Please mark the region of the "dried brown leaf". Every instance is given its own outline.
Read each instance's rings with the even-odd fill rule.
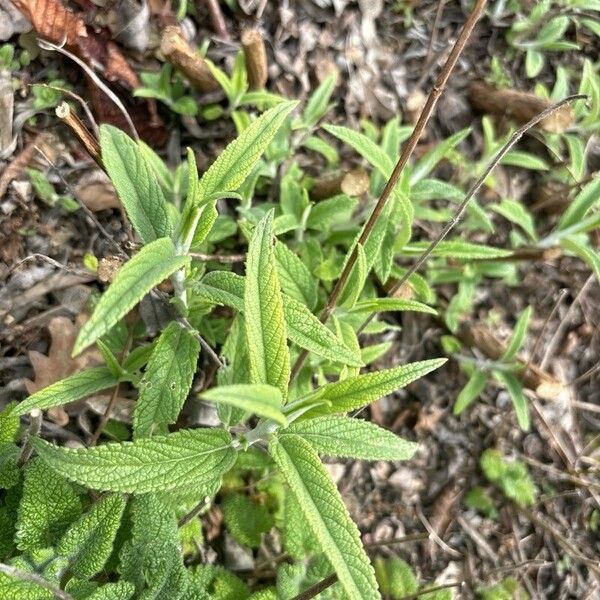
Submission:
[[[63,378],[87,368],[100,364],[102,360],[98,351],[94,349],[84,352],[75,358],[71,357],[72,349],[80,329],[87,318],[80,314],[74,324],[68,317],[56,317],[51,320],[48,326],[51,341],[47,355],[34,351],[29,351],[29,356],[35,375],[34,380],[26,380],[25,385],[28,393],[32,394]],[[49,417],[58,424],[65,425],[69,420],[67,413],[63,407],[56,407],[48,410]]]

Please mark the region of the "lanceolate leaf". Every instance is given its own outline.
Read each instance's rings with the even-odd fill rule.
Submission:
[[[521,383],[514,374],[497,370],[499,371],[493,371],[494,375],[500,382],[504,384],[511,398],[520,428],[524,431],[528,431],[530,426],[530,421],[529,410],[526,398],[523,391],[523,387]]]
[[[274,386],[261,384],[234,384],[232,385],[219,386],[206,391],[201,394],[202,398],[218,403],[224,403],[235,407],[240,408],[249,413],[253,413],[259,416],[269,418],[286,426],[287,421],[280,409],[283,401],[281,391]]]
[[[161,238],[143,247],[141,251],[121,267],[114,280],[97,305],[91,318],[81,329],[73,350],[74,357],[93,343],[108,331],[126,314],[154,287],[190,261],[189,257],[177,255],[173,242],[167,238]]]
[[[195,336],[176,322],[172,322],[162,333],[147,364],[146,372],[140,384],[140,391],[134,413],[134,437],[147,437],[155,432],[166,433],[166,425],[175,422],[190,390],[200,350],[199,343]]]
[[[418,444],[402,439],[393,433],[367,421],[341,416],[323,416],[294,423],[280,434],[282,438],[289,434],[297,434],[310,443],[317,453],[337,457],[348,457],[367,460],[407,460],[411,458],[418,448]]]
[[[264,113],[249,126],[238,138],[228,145],[226,149],[204,174],[199,183],[197,196],[195,202],[199,205],[214,194],[229,191],[235,191],[243,182],[254,167],[263,153],[290,112],[297,106],[297,102],[282,102]]]
[[[335,336],[335,334],[324,325],[301,303],[284,295],[283,307],[290,340],[309,351],[331,361],[358,367],[363,365],[360,355],[351,350]]]
[[[315,278],[311,275],[307,268],[301,259],[289,249],[285,244],[278,242],[275,247],[275,256],[277,264],[277,268],[282,291],[297,300],[304,303],[312,310],[314,309],[317,301],[317,287]]]
[[[486,386],[488,377],[485,372],[474,370],[468,381],[458,395],[453,410],[453,414],[458,415],[462,412],[482,393]]]
[[[133,442],[111,443],[87,449],[69,449],[56,446],[37,438],[31,441],[41,458],[60,474],[71,480],[95,489],[135,493],[169,490],[184,487],[197,489],[200,496],[202,488],[214,484],[235,463],[235,452],[231,446],[231,439],[228,433],[222,430],[195,429],[181,431],[165,436],[146,438]]]
[[[353,148],[366,160],[372,165],[379,170],[386,179],[391,175],[394,165],[390,157],[374,142],[365,135],[343,126],[329,125],[324,125],[322,128]]]
[[[331,563],[347,596],[353,600],[376,600],[380,598],[378,591],[373,569],[361,544],[358,529],[351,519],[336,488],[315,452],[307,442],[298,436],[290,434],[273,440],[270,446],[270,452],[298,501],[306,522],[311,529],[323,552]]]
[[[101,570],[112,552],[114,539],[116,535],[126,503],[123,497],[119,495],[110,495],[103,498],[92,506],[91,510],[69,529],[58,545],[58,554],[69,559],[69,567],[73,574],[83,579],[89,579]]]
[[[344,413],[366,405],[409,384],[444,364],[447,359],[433,359],[413,363],[390,369],[360,375],[326,385],[318,389],[314,394],[319,400],[328,402],[330,404],[317,406],[304,415],[313,417],[318,415]]]
[[[283,311],[286,324],[287,335],[292,342],[305,349],[319,356],[333,361],[356,366],[362,366],[359,354],[351,350],[344,344],[303,304],[283,293]],[[221,271],[217,271],[206,274],[197,290],[200,296],[217,303],[229,306],[240,312],[244,311],[243,299],[245,286],[245,278],[233,273]]]
[[[502,355],[501,360],[508,361],[512,360],[520,350],[523,345],[533,311],[532,307],[528,306],[520,315],[516,323],[513,335],[506,350]]]
[[[167,237],[173,233],[167,203],[155,177],[155,172],[147,162],[143,153],[135,142],[119,129],[109,125],[102,125],[100,129],[100,140],[103,163],[117,191],[119,197],[135,229],[146,244],[158,238]]]
[[[13,409],[12,414],[18,416],[29,413],[32,409],[37,408],[42,410],[76,401],[94,394],[100,391],[115,386],[119,381],[107,367],[97,367],[77,373],[59,381],[35,393],[19,404]]]
[[[600,177],[596,177],[581,190],[573,200],[563,215],[558,223],[559,229],[565,229],[577,224],[585,215],[590,208],[600,201]]]
[[[417,301],[398,298],[375,298],[360,301],[355,304],[351,312],[356,313],[369,312],[407,311],[422,312],[436,315],[437,311],[433,308],[427,305]]]
[[[432,256],[446,257],[463,260],[476,259],[485,259],[500,258],[509,256],[513,253],[509,250],[457,240],[441,241],[432,252]],[[404,247],[404,253],[412,255],[418,255],[425,251],[429,246],[429,242],[414,242]]]
[[[289,353],[287,345],[286,328],[280,286],[277,274],[273,249],[273,212],[269,211],[256,227],[248,250],[246,268],[246,281],[244,295],[244,308],[247,340],[250,351],[250,369],[252,382],[272,385],[280,389],[284,397],[286,396],[290,372]]]

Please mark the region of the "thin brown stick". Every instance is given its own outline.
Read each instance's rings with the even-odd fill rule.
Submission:
[[[120,383],[118,383],[114,388],[108,403],[104,412],[101,417],[100,422],[96,429],[90,438],[88,446],[91,447],[95,446],[98,440],[110,418],[113,409],[119,394],[120,388]]]
[[[563,106],[576,100],[587,99],[587,95],[578,94],[570,96],[547,108],[517,130],[503,147],[499,151],[494,158],[488,165],[483,173],[471,187],[451,218],[445,225],[441,231],[417,260],[387,293],[392,297],[428,259],[436,248],[447,236],[459,221],[469,202],[482,186],[491,173],[504,157],[518,142],[526,132],[542,120],[552,114]],[[358,330],[357,334],[361,333],[374,317],[375,313],[372,313],[363,323]]]
[[[120,382],[114,386],[111,396],[104,412],[96,429],[90,438],[88,445],[90,447],[95,446],[100,436],[104,430],[109,420],[118,397],[120,389]],[[129,352],[133,339],[133,333],[130,331],[122,351],[119,358],[121,362]]]
[[[221,38],[228,41],[230,37],[218,0],[204,0],[210,14],[211,19],[214,31]]]
[[[24,571],[18,568],[4,563],[0,563],[0,572],[10,577],[35,584],[47,590],[60,600],[74,600],[74,598],[68,593],[48,581],[38,574]]]
[[[62,102],[55,110],[56,115],[67,125],[73,134],[90,156],[97,164],[101,168],[103,168],[100,146],[97,140],[85,126],[75,113],[74,114],[67,102]]]
[[[309,600],[313,598],[337,582],[338,578],[336,574],[334,573],[320,581],[315,584],[303,592],[293,597],[292,600]]]
[[[404,146],[398,161],[383,191],[361,233],[359,238],[347,262],[330,295],[320,318],[323,323],[329,319],[346,284],[357,259],[358,245],[364,245],[377,221],[384,209],[386,204],[417,144],[427,124],[453,70],[470,37],[470,36],[486,5],[486,0],[477,0],[429,94],[410,137]],[[291,380],[298,374],[307,356],[307,351],[302,351],[293,367],[291,375]]]

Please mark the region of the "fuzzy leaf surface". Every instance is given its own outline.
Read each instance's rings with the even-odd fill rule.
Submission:
[[[348,457],[366,460],[388,460],[395,461],[411,459],[419,445],[403,439],[391,432],[369,422],[354,418],[328,415],[294,423],[281,433],[281,437],[291,434],[297,434],[310,443],[317,453],[337,457]]]
[[[305,519],[315,536],[323,552],[331,563],[347,596],[353,600],[375,600],[380,598],[378,591],[373,569],[362,546],[358,529],[351,519],[338,491],[316,453],[306,441],[295,435],[287,435],[272,441],[269,448],[272,456],[297,499]]]
[[[154,287],[190,261],[189,257],[177,255],[173,242],[167,238],[160,238],[143,247],[140,252],[123,265],[110,286],[100,299],[90,320],[85,323],[79,334],[73,350],[73,355],[77,355],[107,332],[124,316]]]
[[[136,143],[118,128],[105,124],[100,127],[100,141],[103,163],[134,228],[146,244],[156,239],[170,236],[172,232],[172,225],[169,215],[167,202],[155,176],[155,172]]]
[[[297,345],[317,355],[335,362],[340,362],[354,366],[362,366],[362,362],[358,353],[353,351],[344,344],[302,303],[289,296],[282,294],[283,310],[288,338]],[[241,312],[245,312],[243,300],[245,288],[245,278],[230,272],[216,271],[206,274],[198,288],[199,295],[216,303],[223,304]]]
[[[33,551],[50,546],[57,537],[63,534],[69,524],[78,519],[82,511],[81,502],[72,485],[62,477],[58,476],[40,459],[34,459],[27,465],[24,480],[22,497],[19,505],[16,532],[16,540],[18,548],[25,551]]]
[[[223,385],[204,391],[200,397],[216,403],[224,403],[242,409],[246,412],[253,413],[258,416],[269,418],[283,425],[287,425],[287,419],[280,409],[283,401],[282,395],[280,390],[272,385],[258,384],[234,384],[230,385]]]
[[[283,292],[297,300],[307,305],[309,309],[314,310],[317,300],[317,288],[316,281],[300,258],[289,249],[285,244],[278,242],[275,246],[275,255],[280,283]]]
[[[18,416],[26,414],[35,408],[43,410],[47,408],[67,404],[85,398],[105,389],[115,386],[118,380],[107,367],[98,367],[79,372],[46,387],[30,396],[14,408],[12,414]]]
[[[244,294],[244,308],[246,331],[249,349],[251,383],[269,384],[279,388],[286,397],[290,373],[290,364],[282,297],[275,261],[273,246],[273,214],[271,210],[257,225],[249,245],[246,266],[246,278]]]
[[[131,528],[132,536],[124,545],[120,553],[120,570],[123,577],[134,584],[136,589],[135,598],[141,600],[204,600],[208,597],[198,591],[192,595],[190,577],[184,567],[176,520],[174,512],[165,502],[152,493],[133,497],[130,504]]]
[[[290,112],[298,105],[296,101],[282,102],[264,113],[248,126],[238,138],[231,142],[204,174],[200,180],[195,203],[200,204],[216,193],[220,193],[237,190],[252,170]]]
[[[120,495],[108,495],[103,498],[93,505],[90,511],[86,514],[65,533],[58,546],[58,554],[69,559],[70,563],[70,569],[74,575],[83,579],[89,579],[98,573],[104,566],[112,551],[114,541],[126,503],[124,498]]]
[[[359,408],[368,404],[407,385],[443,365],[447,360],[442,358],[416,362],[394,368],[360,375],[326,385],[315,391],[314,396],[329,403],[328,405],[319,405],[307,412],[305,416],[314,417],[320,415],[343,413]]]
[[[600,178],[596,177],[581,190],[569,205],[559,221],[559,229],[565,229],[576,224],[583,219],[589,209],[600,201]]]
[[[180,487],[209,486],[219,479],[235,463],[235,452],[230,446],[231,438],[227,432],[215,429],[181,430],[169,435],[141,439],[134,442],[110,443],[87,449],[70,449],[59,447],[39,439],[30,440],[41,458],[60,474],[76,482],[94,489],[135,493],[169,490]]]
[[[172,322],[163,330],[154,349],[146,368],[146,372],[140,384],[140,393],[135,406],[133,422],[134,430],[134,437],[138,438],[151,436],[155,432],[166,433],[167,425],[175,422],[191,388],[200,350],[199,342],[193,334],[178,323]]]
[[[398,311],[407,311],[420,312],[432,314],[438,314],[435,309],[423,303],[413,300],[397,298],[375,298],[358,301],[353,307],[351,312],[356,313],[362,313]]]

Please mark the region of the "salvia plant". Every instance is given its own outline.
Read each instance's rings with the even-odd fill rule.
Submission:
[[[8,490],[0,514],[15,526],[3,529],[5,549],[23,552],[10,565],[37,578],[26,582],[0,574],[2,598],[52,597],[53,585],[78,598],[203,598],[220,589],[248,588],[232,574],[219,567],[185,568],[182,550],[186,535],[178,530],[177,519],[200,501],[209,507],[217,493],[222,493],[224,520],[234,539],[253,548],[274,525],[280,529],[285,550],[295,559],[313,558],[283,568],[275,589],[262,590],[257,597],[292,597],[311,583],[335,572],[337,591],[351,598],[379,598],[374,570],[334,483],[320,460],[321,455],[377,460],[403,460],[412,457],[417,445],[350,414],[439,367],[445,359],[428,360],[364,374],[359,372],[365,361],[354,332],[365,316],[376,310],[435,311],[417,300],[384,300],[361,295],[376,254],[368,247],[362,250],[360,265],[329,327],[314,312],[323,302],[324,293],[299,256],[274,233],[287,229],[306,197],[288,189],[280,213],[267,206],[245,208],[241,232],[248,240],[244,276],[193,258],[193,250],[205,247],[219,220],[217,202],[226,197],[240,198],[240,189],[255,170],[269,167],[263,155],[281,127],[288,125],[295,102],[281,102],[248,125],[199,180],[193,154],[189,152],[185,198],[179,210],[163,190],[172,184],[150,149],[110,126],[101,127],[102,159],[142,245],[136,253],[125,261],[80,332],[72,352],[77,355],[96,343],[106,365],[81,371],[34,394],[2,414],[3,485]],[[75,401],[121,384],[138,388],[131,440],[80,448],[62,447],[30,435],[27,441],[37,455],[21,468],[16,440],[19,416]],[[217,383],[199,393],[202,400],[215,404],[222,425],[169,432],[189,394],[201,352],[218,363]],[[161,308],[164,324],[155,342],[140,344],[140,323],[132,322],[131,311],[147,296]],[[262,486],[264,501],[234,491],[249,473],[270,474],[275,479]],[[104,584],[99,573],[116,566],[121,580]],[[303,349],[309,358],[293,378],[292,365]],[[213,316],[215,307],[228,307],[229,318]],[[171,280],[172,298],[159,290],[165,280]],[[216,342],[222,347],[220,358],[209,346]],[[390,159],[386,155],[381,166],[387,176]],[[309,228],[311,215],[298,215]],[[326,214],[317,223],[323,228]]]
[[[443,222],[463,195],[461,182],[450,184],[434,177],[439,161],[459,161],[461,144],[471,130],[457,132],[407,166],[369,235],[359,243],[362,227],[391,174],[401,145],[413,129],[394,118],[380,129],[364,120],[360,131],[337,125],[317,126],[329,108],[336,77],[326,78],[297,115],[296,104],[267,93],[248,91],[240,57],[231,77],[211,66],[228,99],[228,112],[239,134],[200,178],[193,153],[173,172],[150,147],[105,124],[100,129],[101,159],[141,245],[127,257],[80,331],[73,350],[75,357],[95,345],[105,361],[51,385],[0,413],[0,484],[5,491],[0,501],[0,550],[7,561],[0,570],[0,597],[30,600],[56,597],[99,600],[154,599],[292,598],[333,575],[335,581],[319,597],[365,599],[381,597],[377,583],[426,592],[401,564],[373,566],[321,456],[396,461],[412,458],[418,445],[358,417],[362,408],[440,367],[446,359],[431,359],[368,372],[360,372],[388,351],[390,342],[361,346],[358,333],[382,334],[396,327],[376,317],[387,311],[412,311],[437,315],[436,284],[459,283],[457,297],[471,299],[479,277],[515,275],[513,265],[493,262],[510,256],[512,251],[449,237],[432,250],[431,277],[411,273],[403,297],[380,297],[379,288],[409,274],[395,259],[420,255],[428,243],[411,240],[413,220]],[[17,446],[20,418],[28,414],[33,425],[40,410],[65,405],[119,387],[137,390],[131,428],[100,428],[86,448],[44,441],[31,426],[22,449]],[[273,583],[252,587],[222,566],[198,564],[196,545],[202,535],[199,516],[211,510],[217,498],[227,532],[235,542],[251,549],[262,545],[266,533],[275,529],[286,559],[279,566]],[[335,168],[339,160],[335,139],[373,167],[363,201],[342,191],[315,203],[311,195],[316,183],[294,158],[300,148]],[[585,246],[587,233],[598,225],[594,188],[583,187],[558,225],[560,244],[573,254],[590,256],[565,240]],[[512,394],[520,425],[526,429],[529,414],[514,385],[520,368],[514,358],[524,340],[530,309],[520,317],[507,353],[488,369]],[[180,414],[188,397],[215,406],[219,425],[180,429]],[[169,103],[181,102],[185,95],[162,72],[146,91]],[[508,495],[515,468],[499,463],[485,474]],[[464,231],[488,228],[487,215],[475,201],[470,203]],[[470,379],[454,410],[461,412],[483,388],[488,378]],[[326,300],[351,256],[354,263],[333,307]],[[442,318],[454,332],[463,305],[452,298]],[[221,253],[239,250],[244,247],[243,268]],[[514,217],[514,205],[499,202],[497,213]],[[201,389],[191,388],[198,370],[207,375]],[[247,107],[270,108],[254,119]],[[513,152],[507,160],[535,160]],[[152,327],[144,316],[153,313]]]

